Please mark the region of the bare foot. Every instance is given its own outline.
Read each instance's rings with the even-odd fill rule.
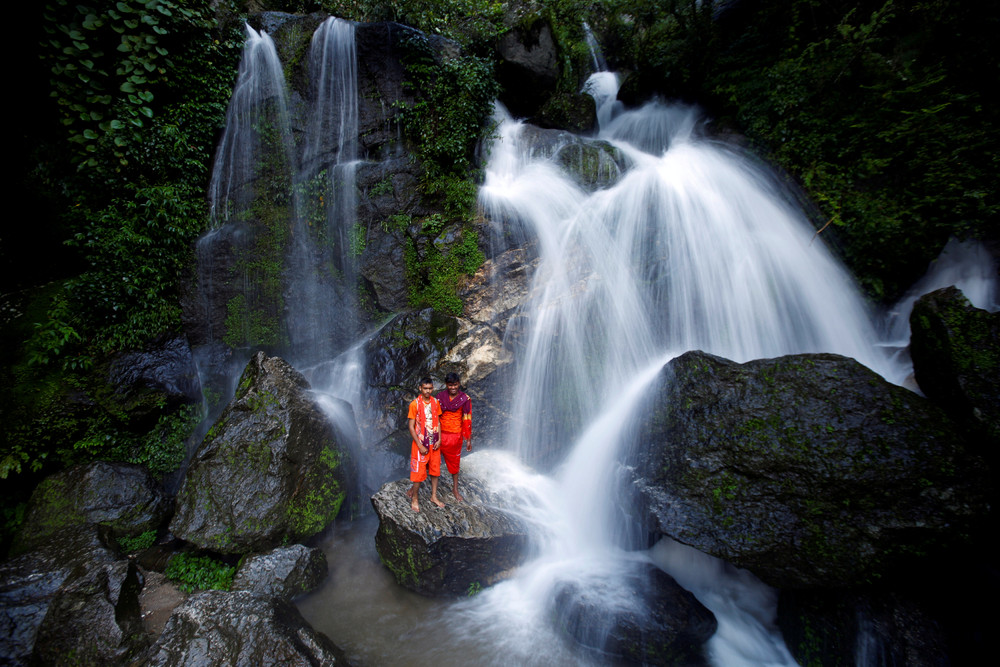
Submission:
[[[463,497],[459,492],[457,488],[453,488],[453,494],[457,501],[460,502],[464,502],[464,498]]]
[[[412,511],[417,512],[421,511],[420,510],[418,500],[415,496],[413,497],[412,498],[411,507]]]
[[[445,504],[439,500],[436,496],[432,495],[431,497],[431,501],[440,508],[444,508]]]

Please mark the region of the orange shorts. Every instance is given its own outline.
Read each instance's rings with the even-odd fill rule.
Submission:
[[[460,459],[463,441],[462,433],[441,432],[441,443],[440,452],[447,466],[448,472],[453,475],[459,473],[460,463]]]
[[[437,477],[440,476],[441,454],[441,449],[429,449],[426,455],[420,455],[416,442],[411,441],[410,477],[410,481],[415,482],[422,482],[426,479],[428,475]]]

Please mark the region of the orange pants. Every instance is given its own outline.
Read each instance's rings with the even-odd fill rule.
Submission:
[[[441,448],[436,450],[432,448],[428,450],[427,454],[420,454],[416,442],[411,441],[410,478],[411,482],[422,482],[426,479],[428,475],[437,477],[440,476],[441,458]]]
[[[462,434],[442,431],[440,452],[447,466],[448,472],[453,475],[459,473],[460,463],[460,459],[463,441]]]

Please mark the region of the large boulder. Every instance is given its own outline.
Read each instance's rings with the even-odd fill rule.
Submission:
[[[290,541],[300,541],[321,531],[337,516],[346,493],[345,454],[338,445],[333,427],[311,395],[307,381],[284,360],[258,352],[248,363],[238,383],[237,392],[194,455],[177,496],[175,515],[169,527],[175,536],[202,547],[226,554],[264,551]]]
[[[921,390],[932,400],[942,406],[953,419],[972,428],[978,437],[986,437],[994,444],[1000,444],[1000,312],[994,313],[975,308],[956,287],[947,287],[922,296],[915,304],[910,317],[911,337],[910,350],[916,378]]]
[[[0,564],[0,657],[9,665],[47,664],[122,664],[145,647],[137,595],[143,583],[133,563],[117,559],[116,552],[105,543],[112,538],[107,529],[91,525],[70,527],[51,534],[44,544]]]
[[[12,553],[20,553],[45,542],[56,532],[68,527],[98,524],[110,528],[116,536],[130,536],[157,529],[165,520],[170,507],[162,490],[144,467],[136,465],[98,461],[79,465],[55,474],[43,480],[34,491],[29,502],[22,527],[12,548]]]
[[[502,89],[501,100],[515,117],[532,117],[553,93],[560,73],[558,53],[551,29],[547,21],[539,18],[529,23],[512,27],[500,40],[497,50],[500,60],[497,69],[497,79]]]
[[[291,599],[316,588],[323,580],[327,573],[327,563],[325,554],[319,549],[298,544],[285,547],[279,547],[265,553],[249,556],[242,562],[233,579],[231,590],[246,590],[262,595]]]
[[[902,558],[947,548],[966,540],[989,509],[985,498],[986,472],[983,462],[965,451],[961,434],[939,409],[920,396],[889,383],[854,360],[830,354],[795,355],[740,364],[699,352],[688,352],[667,364],[651,394],[651,407],[639,433],[638,484],[657,531],[744,568],[777,588],[840,587],[865,583],[889,575]]]
[[[406,493],[412,484],[406,479],[387,483],[371,499],[380,522],[376,537],[376,547],[381,559],[402,586],[426,596],[460,596],[497,582],[523,561],[527,538],[527,529],[520,519],[500,508],[483,483],[466,465],[462,467],[462,492],[466,502],[458,503],[450,493],[438,493],[446,507],[438,508],[430,502],[429,482],[422,485],[420,497],[421,512],[413,512]]]
[[[157,666],[190,666],[214,664],[304,666],[347,664],[345,654],[324,635],[313,630],[289,602],[276,598],[257,595],[248,591],[207,591],[192,596],[174,610],[159,638],[138,665]]]
[[[630,160],[622,151],[606,141],[584,137],[558,129],[545,129],[526,124],[522,130],[523,141],[531,143],[533,156],[548,157],[573,176],[579,186],[589,191],[610,187],[619,181],[622,175],[631,165]]]
[[[598,653],[635,664],[652,665],[706,665],[704,645],[717,629],[717,622],[713,614],[669,575],[651,564],[637,561],[628,563],[608,576],[565,581],[558,585],[554,596],[558,624],[579,644]]]

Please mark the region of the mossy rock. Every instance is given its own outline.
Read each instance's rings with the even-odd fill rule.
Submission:
[[[1000,445],[1000,313],[991,313],[974,307],[956,287],[947,287],[922,296],[915,304],[910,318],[911,332],[911,351],[916,379],[922,391],[960,423],[967,426],[978,436],[987,438],[992,445]]]
[[[333,426],[309,393],[309,386],[303,376],[281,359],[259,352],[251,359],[239,381],[235,397],[209,431],[190,464],[177,496],[176,513],[170,525],[173,535],[204,548],[224,554],[240,554],[264,550],[305,539],[323,530],[338,514],[346,494],[346,451],[341,448]]]
[[[59,531],[79,526],[98,525],[109,528],[114,536],[132,536],[156,529],[165,521],[169,507],[162,490],[144,467],[136,465],[98,461],[79,465],[51,476],[41,482],[31,496],[22,527],[12,547],[12,553],[20,553],[43,543]]]
[[[968,452],[960,429],[938,408],[919,395],[889,383],[854,360],[831,354],[794,355],[739,364],[700,352],[689,352],[671,361],[664,369],[639,437],[639,485],[657,531],[747,569],[774,586],[789,588],[840,587],[873,583],[891,575],[898,566],[969,543],[983,525],[988,509],[986,463]]]

